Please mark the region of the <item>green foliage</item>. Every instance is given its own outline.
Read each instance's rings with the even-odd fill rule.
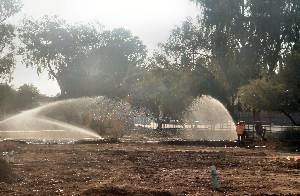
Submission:
[[[10,85],[4,84],[0,84],[0,118],[7,113],[9,113],[15,111],[15,103],[16,91],[9,86]]]
[[[264,79],[258,79],[250,82],[250,84],[243,86],[239,89],[239,97],[241,102],[245,109],[257,110],[272,111],[279,111],[286,115],[292,122],[292,123],[296,125],[298,124],[293,118],[291,114],[293,112],[298,112],[300,109],[300,96],[299,92],[300,82],[299,73],[300,75],[300,69],[299,65],[300,61],[300,57],[298,51],[295,51],[286,58],[286,62],[284,67],[280,70],[278,76],[272,78],[268,80]]]
[[[269,81],[265,79],[258,79],[252,81],[247,85],[243,86],[239,89],[238,94],[239,100],[244,108],[244,109],[253,110],[276,111],[280,111],[282,108],[282,96],[285,90],[284,85],[280,84],[277,84],[277,83],[273,81]]]
[[[210,63],[209,68],[224,87],[225,92],[224,97],[231,97],[231,108],[233,108],[233,104],[239,94],[243,93],[244,105],[255,110],[280,110],[288,115],[291,111],[299,111],[299,101],[298,90],[296,86],[299,77],[294,74],[287,76],[290,71],[296,67],[296,63],[293,65],[290,55],[294,47],[298,46],[300,34],[300,2],[297,0],[284,0],[280,1],[260,0],[194,0],[202,9],[201,16],[203,27],[202,29],[206,32],[209,45]],[[294,80],[289,82],[284,80]]]
[[[162,118],[163,119],[180,119],[187,106],[192,102],[193,98],[191,95],[192,90],[191,85],[192,79],[190,81],[191,73],[178,71],[170,71],[159,68],[150,71],[146,71],[138,81],[135,86],[132,90],[131,96],[131,100],[134,105],[144,107],[150,110],[150,111],[156,119]]]
[[[6,84],[0,84],[0,119],[8,114],[14,113],[18,111],[30,108],[37,105],[38,103],[37,104],[38,99],[40,96],[39,90],[34,86],[30,84],[25,84],[19,87],[18,90],[13,89],[12,87]]]
[[[68,74],[66,74],[67,89],[69,90],[69,95],[73,96],[92,95],[103,95],[111,97],[122,97],[127,96],[130,87],[136,77],[137,67],[143,62],[146,55],[146,51],[145,47],[139,39],[140,38],[133,36],[129,31],[122,29],[115,29],[111,31],[105,31],[99,35],[104,40],[104,44],[92,50],[86,55],[79,58],[73,65]],[[78,86],[83,87],[78,90]]]
[[[160,44],[161,50],[158,52],[162,53],[170,63],[169,65],[163,62],[160,62],[166,64],[162,66],[166,69],[192,71],[196,70],[198,66],[204,66],[204,63],[206,63],[209,56],[209,43],[207,42],[208,36],[205,31],[204,27],[200,20],[195,23],[190,19],[186,20],[188,21],[183,22],[181,26],[174,29],[171,34],[167,42]],[[201,62],[201,64],[198,63]]]
[[[240,86],[245,84],[249,81],[264,75],[271,76],[276,74],[276,70],[283,65],[283,60],[290,51],[293,44],[298,41],[300,24],[299,22],[300,12],[300,2],[296,0],[275,1],[263,0],[195,0],[203,9],[203,19],[208,31],[210,31],[211,54],[213,54],[215,66],[219,67],[219,72],[225,73],[223,78],[228,81],[229,89],[235,90]],[[232,76],[235,69],[240,73]]]
[[[148,108],[156,119],[180,119],[184,111],[194,98],[206,93],[220,100],[227,105],[228,109],[233,108],[234,101],[238,96],[245,109],[256,110],[271,110],[282,111],[288,114],[300,108],[299,79],[300,73],[298,65],[300,61],[298,50],[300,31],[300,0],[290,0],[275,1],[267,0],[194,0],[202,9],[200,17],[195,20],[189,19],[173,30],[168,40],[160,45],[150,58],[145,61],[146,49],[142,42],[125,29],[103,30],[89,24],[80,24],[72,25],[56,17],[45,17],[39,20],[25,19],[19,33],[24,46],[20,51],[27,66],[32,66],[40,73],[45,70],[49,73],[50,78],[56,79],[61,89],[62,96],[76,97],[81,96],[103,95],[111,97],[127,97],[134,105]],[[0,73],[4,73],[0,67]]]
[[[156,119],[158,121],[162,119],[165,121],[169,119],[181,120],[185,111],[189,108],[188,107],[195,98],[203,94],[210,94],[213,96],[220,98],[220,92],[224,92],[219,87],[218,81],[214,79],[213,75],[198,61],[194,63],[190,61],[188,65],[181,62],[183,61],[171,61],[175,59],[174,53],[165,52],[171,48],[165,48],[168,43],[162,45],[161,51],[157,52],[147,61],[146,66],[137,79],[137,81],[131,90],[130,97],[131,95],[131,102],[135,105],[143,107],[148,109]],[[179,55],[183,55],[179,52],[175,53]],[[171,44],[177,44],[176,42]]]
[[[249,12],[250,15],[249,20],[252,24],[251,30],[254,34],[253,39],[256,43],[259,42],[258,49],[260,55],[260,59],[261,65],[264,69],[268,71],[268,74],[275,74],[276,69],[283,65],[283,60],[286,56],[291,50],[293,43],[298,41],[299,37],[299,31],[300,25],[299,20],[300,2],[296,0],[272,1],[263,0],[263,1],[256,0],[252,0],[248,2]]]
[[[300,65],[299,67],[300,59],[300,55],[299,51],[293,51],[292,54],[287,57],[286,62],[286,66],[280,71],[278,79],[280,83],[285,84],[286,88],[284,95],[284,101],[283,105],[284,105],[286,111],[291,112],[299,111],[300,109]]]
[[[186,20],[181,26],[174,29],[166,43],[160,43],[158,50],[143,64],[141,73],[138,74],[137,81],[131,89],[130,96],[131,102],[135,105],[147,108],[158,122],[162,120],[165,121],[172,119],[181,120],[184,113],[195,98],[204,94],[209,94],[225,102],[224,96],[225,92],[221,82],[217,79],[211,66],[211,58],[208,40],[208,35],[200,19],[195,23],[191,20]]]
[[[31,66],[36,69],[38,74],[45,70],[49,73],[49,78],[56,79],[61,89],[61,93],[64,97],[67,93],[66,90],[64,76],[73,65],[73,61],[79,57],[85,55],[99,44],[99,33],[96,27],[88,24],[84,25],[79,24],[77,25],[71,25],[55,16],[53,17],[45,16],[41,20],[24,19],[23,24],[19,29],[19,36],[24,45],[20,50],[20,53],[23,57],[23,61],[27,66]]]
[[[0,5],[0,23],[2,23],[8,19],[10,17],[20,11],[20,10],[22,6],[20,0],[1,0]]]
[[[239,100],[244,108],[244,109],[253,111],[254,113],[258,111],[275,111],[282,112],[285,116],[289,118],[291,122],[295,125],[299,125],[299,123],[295,120],[291,114],[293,112],[299,112],[299,97],[296,97],[294,91],[289,89],[290,87],[286,86],[286,84],[281,82],[277,78],[274,80],[259,79],[251,81],[248,85],[242,86],[239,90],[238,94]]]
[[[9,81],[10,81],[12,72],[15,64],[15,60],[14,58],[15,56],[13,39],[15,38],[14,27],[13,25],[7,23],[7,19],[11,17],[13,15],[20,11],[21,7],[20,1],[18,0],[1,0],[0,3],[0,82]]]
[[[219,81],[223,84],[223,88],[230,94],[234,94],[238,87],[246,83],[251,79],[255,79],[259,74],[259,69],[256,64],[258,52],[255,45],[250,41],[252,33],[246,20],[246,17],[244,1],[240,0],[235,1],[229,0],[218,0],[214,1],[210,0],[199,0],[198,2],[203,9],[202,23],[200,24],[206,26],[202,28],[207,32],[207,41],[209,44],[209,53],[211,54],[209,67]]]
[[[31,84],[25,84],[21,86],[20,86],[17,91],[16,103],[16,107],[23,109],[27,108],[32,107],[37,104],[37,99],[39,98],[40,94],[39,90],[34,86]]]
[[[24,24],[20,30],[20,37],[24,44],[21,53],[26,64],[35,67],[38,73],[40,73],[45,70],[49,72],[49,77],[56,79],[61,89],[62,96],[72,96],[97,95],[118,96],[124,93],[124,88],[128,73],[131,67],[135,67],[142,62],[145,57],[146,53],[145,47],[140,40],[125,29],[115,29],[111,31],[103,31],[90,24],[82,25],[71,25],[56,17],[50,17],[47,16],[37,21],[29,19],[24,20]]]

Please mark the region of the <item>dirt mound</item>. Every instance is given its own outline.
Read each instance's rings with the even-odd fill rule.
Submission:
[[[170,192],[166,191],[153,190],[145,189],[134,189],[129,187],[119,188],[121,187],[107,186],[106,187],[96,188],[92,188],[87,190],[82,193],[82,195],[90,196],[93,195],[110,196],[114,195],[121,196],[142,196],[140,195],[147,196],[170,196],[172,195]]]

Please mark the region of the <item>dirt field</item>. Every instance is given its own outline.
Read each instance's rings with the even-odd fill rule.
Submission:
[[[10,163],[15,176],[5,182],[0,182],[0,195],[267,195],[288,194],[295,195],[300,194],[300,176],[299,163],[287,157],[298,156],[300,154],[283,153],[267,148],[255,148],[251,149],[231,147],[209,147],[196,144],[175,145],[165,144],[125,143],[79,144],[57,145],[32,145],[16,143],[9,143],[1,142],[0,147],[1,152],[15,150],[14,163]],[[218,191],[212,192],[210,186],[210,165],[216,165],[220,186]]]

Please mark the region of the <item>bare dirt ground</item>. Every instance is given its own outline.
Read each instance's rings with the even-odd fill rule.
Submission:
[[[14,150],[14,163],[10,163],[14,175],[11,179],[0,182],[0,195],[300,195],[300,177],[299,162],[286,159],[300,154],[279,152],[269,148],[255,148],[251,149],[231,147],[216,147],[191,144],[178,145],[162,144],[128,143],[77,144],[60,145],[56,144],[41,145],[1,142],[0,152]],[[218,191],[212,192],[210,186],[210,165],[216,165],[220,186]]]

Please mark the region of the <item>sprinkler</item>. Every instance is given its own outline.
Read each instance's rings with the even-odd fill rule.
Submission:
[[[219,187],[218,179],[217,175],[216,168],[213,164],[211,167],[211,185],[212,191],[216,191]]]

